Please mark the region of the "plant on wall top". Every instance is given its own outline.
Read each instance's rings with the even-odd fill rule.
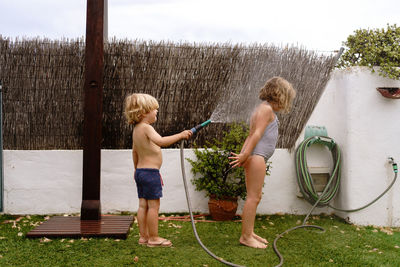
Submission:
[[[392,25],[387,24],[387,29],[361,29],[354,31],[353,35],[348,36],[347,41],[342,44],[345,46],[345,51],[340,58],[336,67],[342,68],[354,66],[366,66],[370,68],[373,73],[375,71],[373,67],[379,67],[378,73],[382,76],[398,80],[400,79],[400,27],[397,27],[396,24]]]

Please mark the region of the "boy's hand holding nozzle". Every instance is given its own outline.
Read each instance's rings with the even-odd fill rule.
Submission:
[[[180,133],[180,134],[182,137],[182,139],[186,139],[187,140],[195,134],[205,126],[212,122],[210,121],[212,120],[208,120],[194,127],[189,130],[185,130]]]
[[[184,139],[188,140],[193,134],[194,133],[190,130],[185,130],[180,133],[182,137],[182,139]]]
[[[211,123],[211,120],[208,120],[194,127],[189,130],[185,130],[180,133],[182,139],[188,140],[190,138],[200,130],[204,127],[210,123]]]

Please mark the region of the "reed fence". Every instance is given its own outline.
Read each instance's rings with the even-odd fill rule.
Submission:
[[[292,148],[323,91],[335,62],[334,57],[321,56],[311,51],[295,47],[279,47],[268,45],[199,44],[165,42],[118,40],[114,39],[105,45],[103,105],[102,149],[125,149],[131,147],[131,126],[127,125],[123,116],[123,101],[125,96],[133,92],[151,94],[158,99],[160,105],[158,121],[153,125],[161,135],[169,135],[194,126],[208,119],[216,108],[227,105],[225,109],[232,115],[251,103],[251,99],[258,98],[256,93],[266,80],[273,76],[282,76],[293,84],[298,93],[291,113],[281,117],[279,148]],[[82,149],[83,121],[83,91],[85,44],[82,39],[70,40],[59,40],[35,39],[12,40],[0,36],[0,79],[3,85],[3,132],[5,149],[29,150],[52,149]],[[193,146],[193,142],[200,146],[214,138],[220,138],[223,130],[227,127],[227,123],[215,123],[200,131],[197,137],[187,143],[188,148]],[[243,119],[238,116],[235,121]]]

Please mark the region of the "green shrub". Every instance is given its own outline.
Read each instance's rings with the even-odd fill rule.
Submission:
[[[387,24],[387,29],[360,29],[355,31],[353,35],[348,36],[347,41],[342,44],[345,46],[345,51],[338,61],[337,67],[342,68],[354,66],[366,66],[370,68],[373,73],[375,71],[373,67],[379,67],[378,73],[382,76],[398,80],[400,79],[400,28],[395,25],[397,24],[391,25]]]
[[[213,195],[217,198],[240,196],[244,200],[246,196],[245,178],[243,168],[237,168],[231,169],[228,158],[231,152],[237,153],[240,152],[241,148],[248,133],[248,128],[242,124],[231,124],[228,131],[224,132],[222,140],[213,139],[213,142],[208,142],[204,149],[195,148],[194,150],[197,160],[195,161],[188,159],[192,166],[191,172],[196,176],[192,181],[197,191],[206,191],[207,196]]]

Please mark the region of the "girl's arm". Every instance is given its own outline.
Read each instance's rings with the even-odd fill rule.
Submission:
[[[234,160],[229,163],[233,166],[231,167],[243,166],[249,156],[261,138],[268,124],[272,122],[275,116],[271,107],[272,106],[261,104],[254,113],[251,118],[250,129],[249,135],[246,139],[242,148],[240,154],[231,153],[235,156],[229,158]]]

